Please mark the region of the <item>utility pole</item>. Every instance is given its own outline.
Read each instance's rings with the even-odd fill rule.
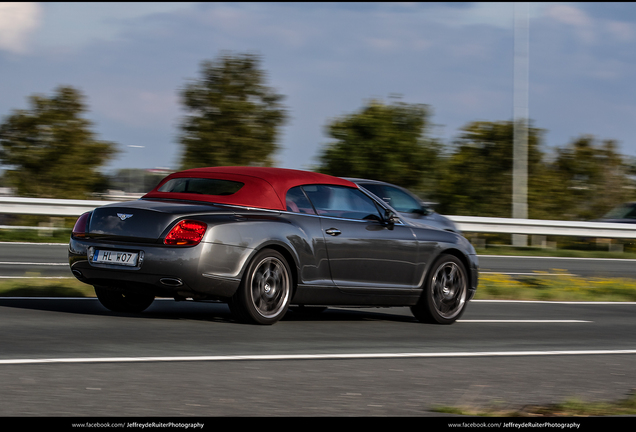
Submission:
[[[528,187],[528,128],[529,116],[528,112],[529,62],[529,2],[518,3],[514,2],[514,75],[513,108],[514,135],[513,142],[513,174],[512,197],[512,218],[528,219],[527,191]],[[513,234],[512,239],[513,246],[527,246],[527,235]]]

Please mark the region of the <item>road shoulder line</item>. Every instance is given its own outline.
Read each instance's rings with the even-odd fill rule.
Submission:
[[[105,363],[172,362],[205,361],[261,361],[284,360],[337,360],[360,359],[384,359],[397,358],[401,359],[416,358],[443,358],[466,357],[502,357],[576,355],[631,355],[636,354],[636,350],[569,350],[567,351],[504,351],[482,352],[453,352],[431,353],[354,353],[332,354],[293,354],[271,355],[227,355],[203,356],[115,357],[73,358],[25,359],[0,359],[0,365],[49,364]]]

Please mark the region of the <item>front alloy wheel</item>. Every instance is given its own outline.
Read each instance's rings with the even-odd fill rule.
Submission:
[[[292,289],[292,276],[286,259],[278,252],[270,249],[266,249],[258,253],[251,262],[237,292],[230,302],[230,307],[232,311],[239,319],[259,324],[273,324],[282,318],[287,311],[291,299]]]
[[[456,321],[463,313],[465,309],[468,289],[468,280],[465,268],[461,261],[453,255],[442,255],[432,267],[433,271],[429,275],[422,298],[417,305],[411,307],[413,315],[422,322],[445,324],[450,324]]]

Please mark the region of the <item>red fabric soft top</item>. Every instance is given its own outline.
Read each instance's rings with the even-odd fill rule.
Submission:
[[[338,185],[357,188],[356,184],[347,180],[319,173],[307,171],[279,168],[260,167],[222,166],[190,169],[171,174],[162,180],[155,188],[141,198],[165,198],[226,204],[277,210],[286,210],[286,194],[289,189],[296,186],[314,184],[321,184]],[[173,178],[208,178],[237,181],[245,184],[240,190],[231,195],[206,195],[185,193],[159,192],[158,190],[164,183]]]

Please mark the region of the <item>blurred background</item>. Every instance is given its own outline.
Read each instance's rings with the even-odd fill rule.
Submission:
[[[545,415],[633,415],[636,404],[633,360],[636,289],[636,224],[636,208],[625,204],[636,200],[636,3],[578,2],[510,3],[491,2],[395,3],[0,2],[0,294],[2,298],[2,360],[90,357],[144,358],[149,355],[218,355],[405,352],[495,352],[496,358],[338,360],[210,363],[180,367],[168,362],[112,364],[20,364],[1,369],[0,415],[141,415],[410,415],[427,415],[432,406],[522,406],[524,410],[576,394],[587,400],[619,399],[620,411],[605,407],[572,411],[559,406]],[[474,303],[467,317],[480,322],[440,329],[414,327],[402,312],[329,310],[320,317],[296,314],[266,337],[248,326],[233,326],[224,305],[161,302],[143,319],[106,314],[95,302],[77,302],[72,298],[94,296],[93,288],[74,279],[68,265],[68,239],[78,215],[109,201],[137,199],[172,171],[214,165],[251,165],[313,170],[334,175],[384,181],[410,190],[440,213],[454,219],[480,254],[479,299],[533,300],[532,304]],[[550,230],[511,233],[463,230],[461,220],[473,217],[532,219]],[[588,227],[608,213],[628,234],[620,238]],[[534,300],[608,302],[604,305],[540,304]],[[555,220],[584,227],[574,235]],[[553,356],[559,351],[586,355]],[[516,356],[529,349],[531,360]]]
[[[595,221],[620,204],[636,199],[636,142],[633,138],[636,97],[633,83],[636,76],[636,6],[632,3],[192,3],[3,3],[0,11],[0,195],[43,198],[116,199],[139,197],[171,171],[200,166],[227,165],[255,165],[314,170],[340,176],[376,179],[406,187],[447,215],[512,217],[515,119],[525,121],[527,161],[527,218]],[[3,215],[3,223],[36,223],[39,219]],[[495,235],[492,242],[511,242]]]

